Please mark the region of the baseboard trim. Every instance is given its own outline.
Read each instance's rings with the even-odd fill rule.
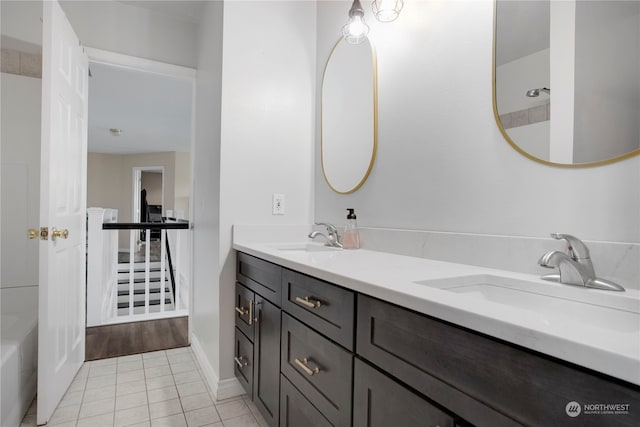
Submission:
[[[222,400],[246,394],[239,381],[235,377],[223,380],[220,380],[214,370],[205,354],[197,336],[193,333],[191,336],[191,347],[202,370],[202,374],[209,389],[215,400]]]

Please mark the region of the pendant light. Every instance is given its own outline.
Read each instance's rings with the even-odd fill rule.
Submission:
[[[358,44],[363,42],[367,37],[369,31],[369,27],[364,20],[364,12],[359,0],[354,0],[351,8],[349,11],[349,19],[347,23],[342,29],[345,40],[351,44]]]
[[[381,22],[390,22],[395,20],[398,16],[404,4],[404,0],[373,0],[372,8],[377,20]]]

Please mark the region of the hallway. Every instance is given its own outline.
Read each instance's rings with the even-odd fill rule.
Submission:
[[[195,427],[200,426],[223,427],[250,427],[267,426],[249,397],[243,396],[216,402],[208,392],[199,367],[190,347],[173,349],[85,362],[47,425],[63,427],[119,427],[130,426]],[[20,427],[36,427],[35,401]]]

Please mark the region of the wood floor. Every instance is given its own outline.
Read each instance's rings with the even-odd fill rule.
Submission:
[[[86,349],[85,360],[88,361],[153,351],[170,349],[189,345],[188,338],[188,316],[174,318],[92,327],[86,328]]]

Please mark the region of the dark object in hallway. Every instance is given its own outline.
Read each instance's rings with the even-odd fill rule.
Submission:
[[[185,346],[189,345],[188,338],[188,317],[181,317],[92,327],[86,328],[86,361],[167,349]]]

